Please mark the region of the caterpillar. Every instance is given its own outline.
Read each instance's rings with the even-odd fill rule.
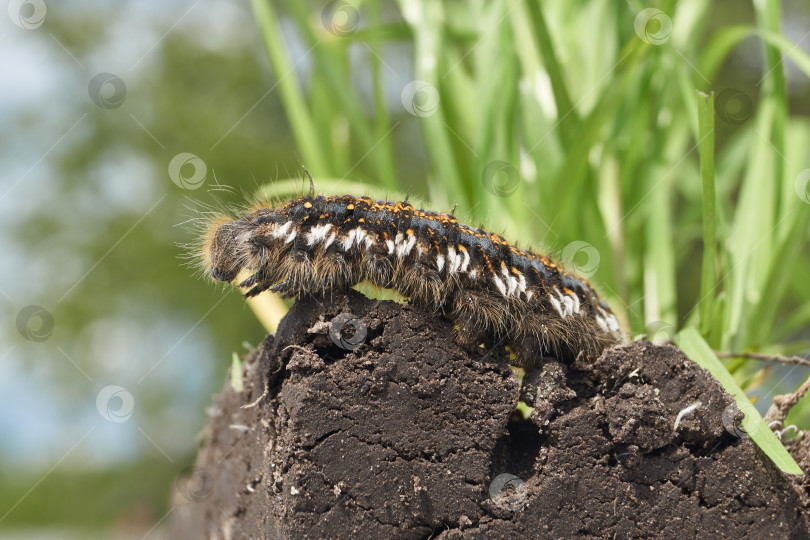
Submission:
[[[309,195],[276,206],[260,205],[234,219],[223,215],[213,218],[202,241],[201,259],[206,272],[217,281],[233,282],[244,269],[250,276],[237,284],[249,298],[269,289],[288,297],[346,289],[365,279],[379,287],[393,289],[415,303],[446,314],[457,327],[459,340],[473,346],[487,340],[510,345],[519,367],[532,368],[546,355],[569,361],[581,354],[593,358],[608,346],[622,341],[622,332],[614,314],[586,280],[562,269],[548,257],[515,247],[498,235],[460,223],[452,214],[416,209],[410,203],[375,200],[365,197]]]

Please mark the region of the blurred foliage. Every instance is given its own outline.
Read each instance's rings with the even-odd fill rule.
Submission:
[[[141,320],[144,334],[131,337],[138,368],[131,382],[139,408],[138,424],[176,459],[168,464],[148,442],[133,449],[130,463],[88,473],[78,469],[56,470],[0,523],[0,528],[60,524],[97,528],[117,523],[117,516],[142,509],[153,523],[166,513],[173,477],[189,462],[194,433],[205,425],[205,410],[242,341],[257,343],[264,333],[238,294],[196,279],[177,246],[195,238],[186,221],[204,207],[239,203],[267,182],[300,176],[299,159],[324,186],[351,191],[358,181],[374,193],[411,193],[443,211],[457,204],[459,215],[553,254],[575,270],[596,266],[590,279],[634,332],[667,337],[683,326],[697,325],[714,348],[793,354],[808,350],[810,290],[803,285],[810,270],[807,223],[810,210],[793,189],[798,174],[808,168],[809,133],[807,73],[780,58],[788,52],[804,70],[807,54],[786,45],[779,2],[630,1],[514,2],[505,0],[362,2],[252,1],[253,15],[244,5],[229,38],[210,43],[203,27],[186,28],[185,7],[166,18],[138,22],[155,33],[137,66],[119,68],[128,90],[122,107],[102,110],[87,97],[87,83],[96,72],[110,70],[97,58],[110,43],[128,39],[109,24],[120,17],[115,3],[63,11],[51,4],[43,27],[24,36],[60,55],[66,124],[43,109],[21,110],[0,129],[2,146],[12,148],[15,137],[38,140],[43,153],[81,114],[87,117],[46,157],[56,179],[35,199],[18,202],[35,208],[14,224],[10,235],[32,271],[13,276],[24,284],[14,309],[39,302],[52,312],[57,324],[52,339],[39,345],[17,340],[22,365],[48,365],[36,377],[65,408],[94,401],[100,383],[130,351],[93,349],[87,342],[100,321]],[[158,356],[196,339],[206,347],[203,385],[188,393],[182,373],[137,380],[157,361],[146,352],[158,333],[148,324],[173,319],[176,338]],[[715,91],[715,160],[702,185],[697,90]],[[205,188],[189,192],[173,184],[166,173],[172,157],[188,151],[202,158],[208,170]],[[705,229],[702,187],[711,176],[715,193],[716,271],[701,281]],[[21,475],[4,459],[0,516],[51,467]],[[759,378],[760,362],[730,364],[749,392],[790,390],[783,381]],[[94,380],[91,384],[65,361],[56,344],[73,355]],[[641,12],[651,6],[664,12],[636,28]],[[791,18],[808,17],[806,6],[790,3]],[[782,74],[790,67],[803,81],[791,86]],[[86,67],[83,71],[61,52],[60,44]],[[795,420],[808,428],[804,403]],[[86,487],[70,489],[72,479]]]
[[[3,488],[0,492],[0,508],[9,509],[19,502],[6,527],[34,526],[45,529],[74,529],[118,531],[123,535],[134,530],[148,531],[168,509],[168,498],[176,486],[171,481],[178,473],[177,465],[166,460],[145,458],[113,468],[84,471],[80,475],[74,470],[57,470],[45,477],[35,493],[21,500],[20,494],[27,492],[38,478],[26,476],[14,478],[2,478]],[[177,492],[182,494],[182,484],[178,484]],[[184,461],[192,460],[194,456],[185,456]]]

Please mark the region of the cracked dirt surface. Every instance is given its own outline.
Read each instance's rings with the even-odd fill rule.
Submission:
[[[172,538],[635,538],[807,538],[806,495],[747,439],[734,438],[724,426],[723,414],[740,417],[731,399],[707,373],[673,347],[656,347],[644,341],[608,350],[594,363],[561,364],[550,359],[519,386],[501,347],[466,350],[456,344],[451,323],[417,307],[374,301],[353,292],[330,299],[299,299],[279,328],[244,363],[245,393],[234,392],[229,380],[217,400],[193,476],[178,487],[170,528]],[[535,408],[527,421],[513,411],[519,397]],[[266,386],[267,394],[254,408],[240,409],[261,395]],[[340,318],[340,329],[329,323],[343,313],[357,316]]]

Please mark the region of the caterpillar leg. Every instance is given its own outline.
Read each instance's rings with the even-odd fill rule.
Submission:
[[[334,289],[344,289],[352,286],[361,281],[362,275],[358,265],[351,263],[343,254],[336,252],[326,252],[316,257],[314,261],[314,271],[312,277],[312,284],[314,289],[319,290],[326,291]]]
[[[247,298],[253,297],[263,292],[271,287],[275,281],[271,275],[263,271],[257,271],[246,279],[239,283],[238,287],[242,289],[250,289],[243,294]]]
[[[540,364],[546,350],[542,340],[538,336],[532,335],[528,335],[521,338],[510,340],[509,344],[516,357],[515,364],[519,367],[529,370]]]
[[[363,262],[363,272],[367,280],[373,285],[383,288],[391,288],[394,274],[394,268],[392,263],[387,255],[382,253],[369,253]]]
[[[508,320],[508,311],[501,300],[494,295],[484,292],[461,290],[450,303],[450,318],[459,328],[459,337],[461,341],[475,341],[476,345],[484,341],[484,337],[502,335]]]
[[[253,287],[245,293],[244,292],[244,297],[249,298],[256,296],[261,293],[271,288],[272,282],[263,282]]]
[[[285,297],[291,297],[296,295],[300,288],[294,281],[293,279],[289,278],[269,288],[271,291],[279,294]]]
[[[465,314],[453,319],[454,324],[458,327],[455,339],[457,343],[463,347],[470,349],[474,349],[483,343],[487,344],[491,341],[492,336],[486,332],[481,330],[479,322]]]
[[[400,267],[396,274],[397,292],[417,303],[429,305],[438,310],[446,301],[446,287],[435,265],[429,262],[419,261],[406,267]]]

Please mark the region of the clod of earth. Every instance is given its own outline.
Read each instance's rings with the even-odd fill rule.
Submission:
[[[741,418],[732,399],[712,377],[675,348],[640,342],[608,349],[595,363],[561,364],[549,358],[519,386],[502,347],[465,349],[457,344],[449,321],[418,307],[370,300],[352,291],[349,295],[298,300],[280,326],[244,363],[245,392],[236,394],[228,381],[217,401],[192,477],[177,484],[170,532],[171,538],[634,538],[808,538],[807,494],[800,484],[783,474],[745,437],[727,426],[729,416]],[[527,421],[513,413],[519,398],[535,408]],[[242,408],[266,391],[256,407]]]

